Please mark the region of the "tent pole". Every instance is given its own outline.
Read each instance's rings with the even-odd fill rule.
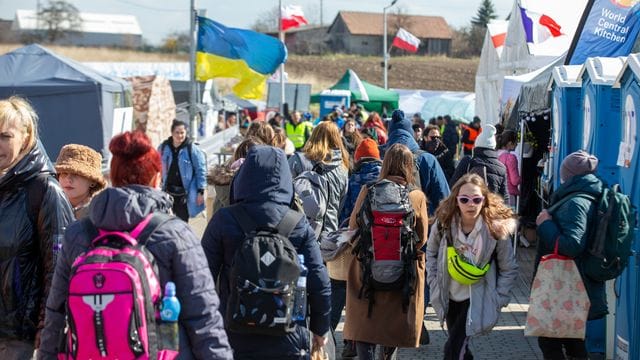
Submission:
[[[190,43],[190,87],[189,108],[190,130],[192,139],[196,141],[198,132],[197,129],[196,110],[197,98],[195,71],[196,43],[197,42],[196,23],[195,0],[191,0],[190,5],[190,12],[191,16],[190,23],[190,32],[191,36]]]

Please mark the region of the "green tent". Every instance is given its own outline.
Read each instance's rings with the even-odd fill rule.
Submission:
[[[364,108],[368,111],[375,111],[381,113],[385,107],[388,114],[399,107],[399,95],[397,92],[385,89],[361,80],[362,85],[367,93],[369,99],[368,103],[363,101],[363,97],[360,91],[349,87],[352,82],[352,76],[357,76],[352,70],[348,69],[340,80],[329,89],[332,90],[351,90],[351,101],[363,104]],[[320,93],[311,95],[311,103],[320,103]]]

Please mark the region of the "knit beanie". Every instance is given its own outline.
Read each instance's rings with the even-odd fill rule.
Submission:
[[[476,138],[474,147],[479,148],[477,147],[493,149],[495,150],[496,146],[496,140],[495,135],[497,131],[495,127],[492,125],[487,124],[482,128],[482,132]]]
[[[405,118],[405,113],[401,110],[398,109],[393,111],[391,120],[389,125],[389,129],[388,133],[390,134],[399,129],[403,129],[412,134],[413,134],[412,124],[410,120]]]
[[[95,190],[98,191],[106,187],[106,181],[103,176],[101,170],[102,157],[100,153],[84,145],[72,144],[68,144],[62,148],[56,161],[55,168],[57,173],[67,173],[81,176],[88,179],[96,184]]]
[[[354,160],[357,162],[366,157],[371,158],[380,159],[380,155],[377,143],[376,141],[370,138],[366,138],[361,141],[354,154]]]
[[[599,161],[596,157],[582,150],[579,150],[568,155],[562,162],[560,170],[560,178],[563,183],[575,176],[583,175],[593,173],[596,171]]]

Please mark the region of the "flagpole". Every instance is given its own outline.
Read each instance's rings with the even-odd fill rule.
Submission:
[[[571,43],[565,59],[564,65],[569,65],[574,52],[583,30],[588,17],[594,4],[595,0],[589,0],[586,6],[581,18],[577,29]]]
[[[280,113],[284,115],[285,92],[284,75],[284,61],[280,66]],[[278,25],[279,39],[284,45],[285,43],[284,33],[282,29],[282,0],[279,0],[279,18]]]
[[[384,88],[388,90],[388,60],[389,56],[387,50],[387,9],[393,6],[398,0],[393,0],[390,5],[383,8],[383,57],[384,57],[383,61],[384,71],[383,69],[384,79]]]
[[[195,68],[196,46],[197,39],[196,26],[196,19],[195,0],[191,0],[190,5],[190,12],[191,16],[190,23],[190,32],[191,36],[190,43],[190,88],[189,107],[190,129],[191,136],[193,140],[197,140],[197,129],[196,112],[197,96],[195,74]]]

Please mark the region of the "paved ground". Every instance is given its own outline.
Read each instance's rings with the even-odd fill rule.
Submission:
[[[529,286],[533,272],[533,263],[535,255],[535,247],[526,248],[518,247],[517,252],[517,257],[520,270],[520,275],[512,292],[512,299],[508,307],[503,309],[499,323],[489,335],[476,338],[471,341],[471,350],[477,360],[489,359],[494,360],[532,360],[542,359],[542,355],[537,345],[536,338],[524,337],[523,331],[528,308]],[[425,322],[430,335],[431,343],[416,349],[399,349],[398,360],[407,360],[442,359],[442,352],[446,337],[446,333],[442,330],[433,310],[429,306]],[[206,226],[206,219],[202,217],[191,219],[190,223],[200,237]],[[342,329],[343,323],[340,323],[336,332],[337,344],[337,354],[340,355],[342,350]]]

